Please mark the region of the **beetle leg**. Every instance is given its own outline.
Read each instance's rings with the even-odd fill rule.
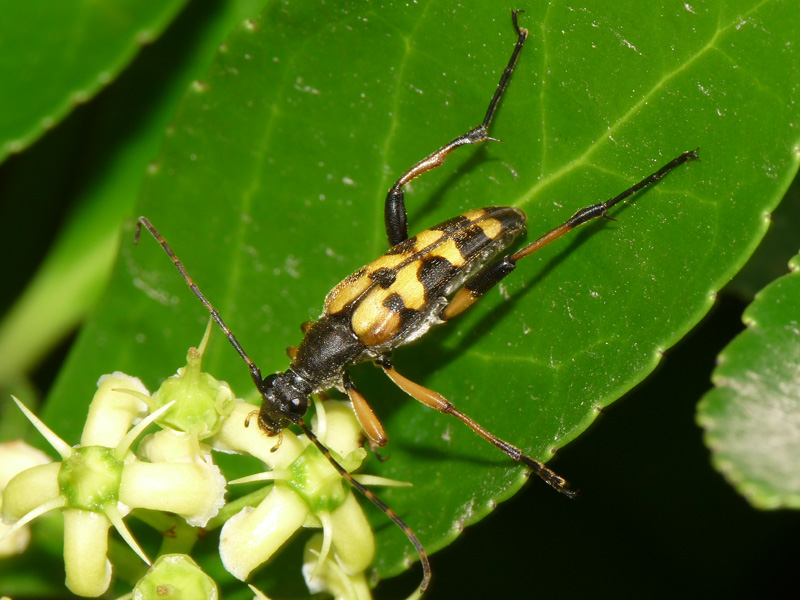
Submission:
[[[600,217],[610,218],[607,214],[608,209],[641,189],[658,181],[676,167],[690,160],[698,160],[697,149],[682,154],[663,166],[658,170],[613,198],[578,210],[571,218],[513,254],[507,256],[485,268],[463,286],[443,309],[440,315],[441,320],[448,320],[459,314],[471,306],[484,294],[498,283],[515,269],[517,261],[540,249],[575,228]]]
[[[387,462],[390,458],[381,454],[379,449],[380,445],[376,443],[369,439],[368,438],[368,443],[370,447],[370,450],[377,460],[381,463]]]
[[[459,146],[487,141],[498,141],[488,135],[489,127],[503,94],[507,87],[518,58],[528,34],[527,30],[518,26],[517,15],[521,10],[512,11],[512,20],[518,36],[512,55],[501,77],[481,124],[443,146],[420,161],[400,176],[389,191],[385,201],[385,226],[390,246],[395,246],[408,238],[407,214],[405,208],[403,187],[420,175],[441,165],[449,153]]]
[[[521,450],[491,433],[475,421],[460,411],[449,401],[440,394],[412,381],[398,373],[391,363],[384,358],[376,362],[399,388],[418,401],[442,413],[453,415],[464,423],[477,434],[501,450],[514,460],[522,463],[534,472],[549,485],[561,493],[569,497],[574,497],[576,492],[570,489],[566,481],[542,463],[524,454]]]
[[[388,439],[383,426],[379,419],[369,405],[364,397],[355,387],[349,376],[345,373],[343,380],[343,386],[350,400],[356,416],[363,429],[371,443],[381,447],[387,445]]]

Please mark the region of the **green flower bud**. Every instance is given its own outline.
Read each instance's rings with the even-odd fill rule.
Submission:
[[[156,407],[161,407],[175,400],[174,406],[158,419],[158,423],[164,427],[197,435],[198,439],[204,439],[215,434],[222,425],[222,420],[231,410],[234,397],[230,387],[225,383],[219,381],[201,369],[202,358],[201,351],[191,347],[187,354],[187,365],[179,369],[177,374],[167,379],[152,397]]]
[[[132,600],[162,600],[166,598],[215,600],[220,596],[216,584],[213,579],[202,571],[192,558],[184,554],[168,554],[159,557],[154,563],[148,572],[135,586],[132,595]]]

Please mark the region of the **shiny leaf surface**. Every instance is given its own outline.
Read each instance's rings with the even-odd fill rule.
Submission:
[[[700,147],[701,162],[689,164],[613,212],[613,221],[592,224],[521,262],[517,272],[463,317],[395,355],[400,372],[444,394],[483,425],[542,460],[585,430],[600,410],[650,374],[662,353],[703,317],[721,286],[738,270],[764,234],[767,218],[797,171],[798,57],[792,41],[800,18],[790,1],[644,5],[634,14],[619,4],[597,1],[578,11],[558,5],[529,7],[520,22],[532,32],[491,132],[503,143],[462,150],[443,167],[414,182],[406,195],[412,233],[473,207],[495,204],[517,205],[528,213],[529,238],[562,222],[578,208],[613,196],[685,150]],[[318,317],[324,296],[339,280],[386,250],[382,198],[395,178],[418,159],[479,122],[516,39],[507,13],[484,3],[386,4],[379,7],[292,2],[271,4],[258,21],[234,32],[206,78],[186,97],[142,195],[140,209],[158,227],[265,374],[287,368],[283,347],[300,342],[299,323]],[[383,476],[414,482],[414,488],[379,492],[418,534],[430,552],[441,547],[523,485],[524,472],[455,421],[411,402],[370,367],[357,367],[352,374],[390,432],[389,461],[373,468]],[[187,346],[199,340],[208,317],[156,244],[148,238],[137,248],[125,242],[107,299],[83,334],[54,393],[50,413],[64,430],[78,426],[77,397],[90,398],[97,374],[117,369],[142,376],[151,388],[181,363]],[[380,549],[376,567],[382,577],[400,572],[415,555],[400,531],[376,514]],[[246,369],[220,334],[211,347],[204,367],[245,396],[252,387]]]

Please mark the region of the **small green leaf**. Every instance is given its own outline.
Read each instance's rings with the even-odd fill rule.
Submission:
[[[117,0],[113,2],[61,2],[45,3],[13,0],[3,4],[0,31],[0,110],[0,162],[11,152],[19,152],[62,119],[76,105],[87,101],[101,88],[111,82],[145,43],[153,42],[187,1],[183,0],[150,3],[133,0]]]
[[[800,360],[800,254],[789,263],[793,272],[775,281],[758,294],[742,317],[749,329],[737,337],[720,355],[713,377],[716,388],[705,395],[698,409],[698,420],[706,431],[706,443],[712,450],[713,463],[740,493],[755,506],[763,509],[800,508]]]
[[[520,262],[518,270],[463,317],[396,354],[397,370],[444,395],[486,427],[542,461],[586,429],[601,409],[632,388],[654,369],[662,354],[704,316],[718,291],[742,265],[764,234],[768,218],[797,170],[800,104],[793,102],[800,77],[795,39],[800,15],[789,2],[642,3],[634,13],[621,3],[599,0],[578,11],[559,4],[530,6],[519,21],[532,31],[490,133],[504,142],[459,150],[443,167],[413,182],[406,195],[412,233],[474,207],[509,204],[526,210],[531,238],[564,221],[579,208],[616,195],[681,152],[700,146],[701,161],[686,165],[613,211],[614,222],[595,223]],[[209,74],[186,96],[142,194],[140,209],[161,231],[265,375],[288,367],[283,349],[300,341],[299,323],[318,317],[325,294],[339,281],[386,250],[382,200],[394,180],[417,160],[479,123],[516,39],[508,11],[485,2],[383,3],[380,8],[359,2],[328,3],[272,3],[256,22],[242,26],[226,42]],[[522,470],[456,421],[413,403],[370,367],[358,367],[352,375],[387,427],[389,460],[371,470],[415,486],[381,491],[379,495],[414,529],[430,552],[440,548],[518,489],[526,479]],[[124,241],[109,295],[82,335],[51,397],[50,422],[72,430],[79,400],[100,373],[118,369],[141,376],[152,390],[181,360],[209,318],[151,238],[137,246]],[[203,368],[230,383],[239,396],[253,394],[248,371],[220,334],[210,344]],[[402,533],[376,514],[379,576],[399,573],[415,555]]]

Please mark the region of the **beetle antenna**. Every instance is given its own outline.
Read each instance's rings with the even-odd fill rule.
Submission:
[[[148,230],[172,261],[181,276],[193,293],[203,304],[231,344],[247,365],[250,371],[251,377],[255,383],[258,390],[261,391],[263,381],[260,370],[245,351],[236,337],[222,319],[218,311],[203,294],[188,273],[184,265],[174,253],[166,240],[145,216],[140,216],[137,221],[134,236],[134,243],[138,245],[142,226]]]
[[[428,588],[431,577],[431,568],[429,558],[422,544],[411,528],[390,508],[384,503],[370,490],[354,479],[352,475],[341,466],[331,454],[329,449],[320,441],[305,422],[299,419],[296,423],[308,438],[327,459],[334,468],[348,483],[369,500],[391,519],[403,532],[416,550],[423,568],[423,577],[416,594],[411,597],[419,597]]]

